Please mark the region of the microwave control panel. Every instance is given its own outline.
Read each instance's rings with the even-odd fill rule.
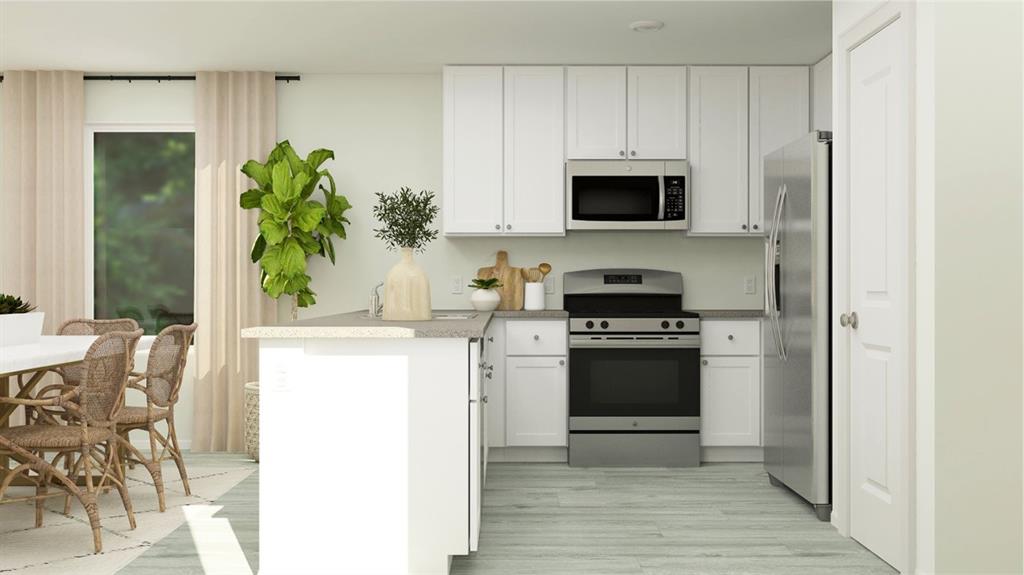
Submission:
[[[664,220],[686,220],[685,191],[685,177],[681,176],[664,176],[665,192],[665,209]]]

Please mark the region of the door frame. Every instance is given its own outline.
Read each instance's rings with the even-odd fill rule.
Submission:
[[[916,139],[917,127],[915,67],[916,16],[914,3],[890,1],[882,5],[835,39],[833,77],[833,214],[849,213],[849,147],[847,142],[849,73],[851,51],[896,20],[904,20],[906,34],[904,59],[908,113],[907,156],[908,192],[906,273],[907,341],[908,384],[903,432],[905,444],[904,475],[900,482],[906,496],[902,504],[904,520],[905,573],[914,573],[918,565],[918,551],[917,494],[918,467],[917,390],[918,313],[916,293],[918,286],[915,255],[918,243]],[[849,356],[850,334],[848,330],[838,328],[838,316],[850,308],[849,279],[850,227],[844,218],[834,218],[832,226],[833,247],[831,332],[833,393],[832,398],[832,483],[833,510],[831,522],[842,535],[850,537],[850,407]]]

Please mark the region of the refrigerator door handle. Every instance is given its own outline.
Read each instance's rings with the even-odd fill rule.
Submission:
[[[775,343],[778,356],[781,360],[781,337],[776,320],[777,310],[776,306],[777,302],[775,281],[776,243],[778,216],[783,186],[779,185],[776,200],[770,222],[770,229],[767,237],[766,256],[767,263],[766,272],[766,290],[768,319],[773,339]]]
[[[776,238],[773,244],[773,249],[774,257],[777,258],[781,253],[781,241],[779,238],[779,231],[782,221],[782,217],[788,190],[787,186],[783,183],[781,192],[779,196],[779,202],[774,225]],[[781,302],[779,306],[775,311],[773,318],[778,340],[778,345],[779,357],[785,361],[788,357],[786,350],[780,321],[781,311]],[[778,287],[773,282],[773,293],[777,291]],[[773,270],[773,279],[774,277],[774,268]]]

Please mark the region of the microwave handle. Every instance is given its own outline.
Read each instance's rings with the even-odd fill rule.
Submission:
[[[657,221],[665,221],[665,216],[666,195],[665,186],[665,176],[658,176],[659,188],[659,205],[657,217]]]

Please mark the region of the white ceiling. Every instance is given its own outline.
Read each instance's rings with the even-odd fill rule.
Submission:
[[[829,1],[715,1],[595,1],[585,2],[495,1],[431,2],[427,1],[311,2],[0,2],[0,69],[75,69],[90,72],[190,72],[198,70],[268,70],[297,73],[356,72],[435,72],[445,63],[599,64],[812,64],[830,51],[831,7]],[[666,23],[661,32],[637,33],[628,28],[630,21],[653,18]]]

